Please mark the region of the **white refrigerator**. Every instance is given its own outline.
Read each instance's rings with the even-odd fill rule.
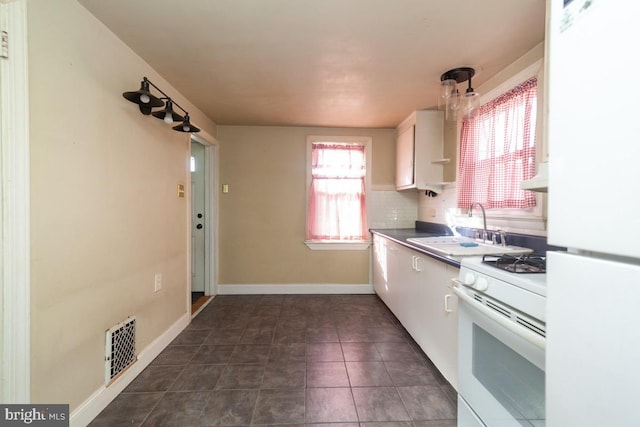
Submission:
[[[550,244],[568,247],[570,253],[548,253],[546,385],[547,427],[640,426],[640,2],[631,0],[549,0],[547,59],[547,130],[549,158],[548,240]]]

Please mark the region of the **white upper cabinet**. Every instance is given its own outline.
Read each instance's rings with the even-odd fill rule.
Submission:
[[[410,126],[408,126],[403,129],[398,129],[396,143],[396,187],[399,189],[415,187],[414,160],[414,140],[415,124]]]
[[[400,190],[413,188],[441,192],[443,183],[443,165],[448,163],[448,159],[443,159],[444,135],[444,115],[442,111],[426,110],[420,110],[414,112],[397,127],[396,154],[396,188]]]

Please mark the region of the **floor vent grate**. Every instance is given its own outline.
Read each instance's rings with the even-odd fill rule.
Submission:
[[[134,363],[137,359],[135,347],[136,329],[136,318],[132,316],[106,331],[105,371],[105,382],[107,385],[117,377],[121,373]]]

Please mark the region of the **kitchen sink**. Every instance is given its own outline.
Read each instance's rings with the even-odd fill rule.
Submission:
[[[533,249],[514,246],[505,246],[477,241],[471,238],[459,236],[443,236],[439,237],[408,238],[407,242],[423,247],[431,251],[450,256],[475,256],[505,254],[525,254],[533,252]]]

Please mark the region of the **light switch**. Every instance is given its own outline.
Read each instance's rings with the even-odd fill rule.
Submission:
[[[161,290],[162,288],[162,277],[161,273],[156,273],[154,279],[154,292],[157,292]]]
[[[227,184],[223,184],[222,187],[222,192],[224,193],[228,193],[229,191],[229,185]]]
[[[183,184],[178,184],[177,187],[177,193],[179,198],[184,198],[185,196],[185,188]]]

